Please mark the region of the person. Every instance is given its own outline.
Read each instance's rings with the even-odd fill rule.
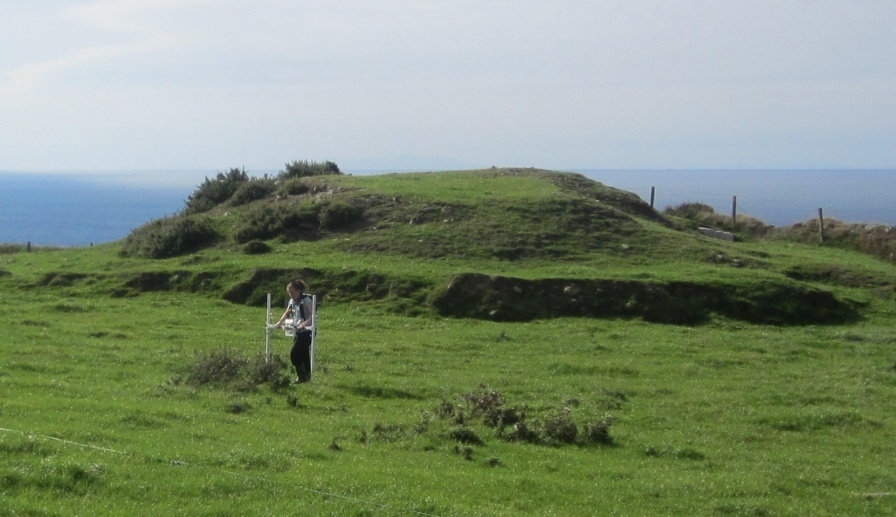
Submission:
[[[290,358],[297,375],[294,383],[304,383],[311,380],[311,364],[310,349],[312,341],[312,332],[311,328],[313,321],[313,301],[311,296],[306,293],[308,286],[303,280],[295,279],[287,284],[286,289],[289,296],[289,300],[287,308],[275,326],[282,329],[288,319],[292,319],[292,324],[295,328],[293,344],[290,354]]]

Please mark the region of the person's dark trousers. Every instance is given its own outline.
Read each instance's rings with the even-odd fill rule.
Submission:
[[[290,358],[298,377],[298,382],[308,382],[311,377],[311,359],[310,355],[311,337],[311,330],[304,330],[296,333],[293,346],[290,353]]]

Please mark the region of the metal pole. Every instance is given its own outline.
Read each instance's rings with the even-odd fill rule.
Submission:
[[[267,293],[267,307],[265,333],[265,360],[266,364],[270,362],[271,353],[270,346],[270,342],[272,321],[271,298],[271,293]]]
[[[317,328],[317,311],[316,309],[317,299],[316,295],[312,295],[312,300],[311,335],[310,356],[311,362],[310,360],[311,371],[314,372],[315,356],[315,350],[316,352],[315,344]]]

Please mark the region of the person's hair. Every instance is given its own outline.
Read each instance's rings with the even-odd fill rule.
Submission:
[[[288,286],[289,285],[303,293],[307,291],[308,287],[306,283],[302,280],[298,279],[294,279],[289,282]]]

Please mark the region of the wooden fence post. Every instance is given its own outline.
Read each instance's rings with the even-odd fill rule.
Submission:
[[[819,207],[818,212],[819,235],[820,243],[824,244],[825,239],[824,232],[824,222],[823,209]]]
[[[736,229],[737,219],[737,196],[733,196],[732,209],[732,229]]]
[[[650,201],[650,207],[653,208],[654,208],[655,196],[655,186],[652,186],[651,188]]]

